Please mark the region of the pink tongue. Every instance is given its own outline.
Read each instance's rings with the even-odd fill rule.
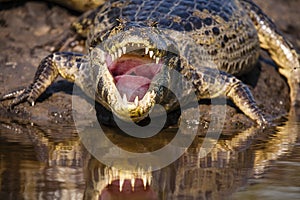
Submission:
[[[133,102],[136,96],[140,97],[139,98],[139,100],[143,98],[147,91],[149,87],[151,80],[145,77],[132,75],[122,75],[115,77],[116,82],[116,86],[122,97],[124,93],[129,101]]]
[[[143,98],[146,93],[153,78],[157,73],[160,69],[162,67],[158,64],[150,63],[146,63],[148,64],[142,64],[127,71],[124,75],[120,75],[115,77],[116,85],[122,97],[123,97],[123,94],[126,94],[127,100],[133,102],[136,96],[138,96],[139,100]]]

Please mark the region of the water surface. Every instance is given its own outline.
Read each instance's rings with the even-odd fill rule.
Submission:
[[[300,146],[299,137],[300,123],[291,116],[286,121],[277,126],[263,130],[254,127],[238,132],[234,130],[231,137],[227,132],[226,138],[220,138],[212,151],[206,156],[202,158],[200,154],[203,137],[197,137],[186,153],[180,157],[177,161],[162,169],[151,173],[145,172],[129,172],[123,173],[116,168],[106,166],[90,155],[81,143],[75,127],[59,125],[40,126],[31,124],[20,124],[4,121],[0,123],[0,199],[285,199],[300,199]],[[119,134],[117,129],[106,127],[107,136],[117,145],[127,150],[139,148],[142,152],[168,143],[177,131],[171,128],[164,130],[164,133],[149,141],[145,144],[132,140],[124,134]],[[89,132],[97,134],[97,130],[90,127]],[[125,179],[123,186],[120,191],[120,180]],[[144,187],[143,182],[147,177],[148,186]],[[135,186],[130,185],[132,180],[128,176],[135,180]]]

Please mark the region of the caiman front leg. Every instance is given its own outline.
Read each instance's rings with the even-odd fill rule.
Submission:
[[[292,105],[300,102],[300,72],[299,55],[294,48],[281,34],[274,23],[263,13],[261,9],[250,0],[241,0],[241,2],[248,14],[251,18],[258,33],[260,44],[262,48],[267,50],[271,57],[279,67],[279,71],[282,75],[286,77],[290,88],[290,97]]]
[[[225,97],[230,99],[241,111],[261,126],[270,124],[270,122],[259,108],[256,103],[254,99],[248,86],[241,81],[235,77],[231,75],[216,69],[201,67],[203,68],[191,68],[183,73],[186,78],[191,81],[196,89],[196,94],[199,100],[205,98]]]
[[[16,105],[25,101],[29,102],[33,106],[38,97],[47,89],[47,87],[51,85],[57,77],[59,75],[71,82],[74,82],[76,78],[79,74],[80,69],[84,67],[88,62],[85,56],[81,54],[79,54],[68,52],[57,52],[59,53],[54,53],[50,55],[43,59],[38,67],[36,74],[35,74],[33,82],[27,87],[19,90],[16,90],[4,95],[0,99],[0,101],[8,99],[13,99],[9,107],[12,108]]]

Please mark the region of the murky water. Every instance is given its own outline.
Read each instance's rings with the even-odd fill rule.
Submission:
[[[201,156],[203,137],[197,137],[187,152],[176,161],[168,166],[153,172],[123,172],[114,167],[108,167],[99,162],[88,153],[81,143],[75,128],[61,125],[52,125],[48,127],[29,124],[17,124],[10,122],[0,122],[0,199],[115,199],[285,199],[300,199],[300,123],[291,116],[287,121],[278,126],[263,131],[259,129],[253,128],[234,134],[230,137],[220,138],[214,148],[205,157]],[[144,144],[138,141],[134,141],[124,134],[116,134],[117,130],[106,127],[107,136],[117,145],[130,151],[131,148],[138,148],[142,151],[165,144],[171,139],[177,131],[173,129],[167,129],[160,135]],[[89,131],[96,134],[97,130],[90,127]],[[124,183],[120,186],[120,181]],[[147,183],[146,187],[143,183]]]

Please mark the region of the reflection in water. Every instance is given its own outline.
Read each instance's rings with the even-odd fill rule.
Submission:
[[[299,121],[292,111],[288,117],[288,119],[285,123],[284,121],[284,125],[276,127],[276,132],[272,133],[269,137],[264,139],[264,144],[260,144],[260,147],[260,148],[256,149],[255,152],[254,171],[256,176],[260,177],[260,174],[264,173],[265,169],[270,161],[278,159],[281,156],[290,152],[295,144],[299,136],[300,125]],[[264,146],[264,148],[261,147],[262,146]]]
[[[297,139],[300,125],[296,123],[294,118],[291,114],[287,121],[280,126],[263,131],[254,127],[234,135],[230,138],[221,138],[210,153],[203,158],[200,152],[204,150],[202,146],[203,138],[197,137],[188,151],[175,162],[159,171],[148,172],[138,168],[134,171],[123,171],[119,167],[103,165],[91,156],[82,146],[74,128],[72,127],[61,129],[54,127],[42,127],[27,125],[21,125],[3,122],[0,125],[0,175],[0,199],[110,199],[223,199],[230,196],[248,183],[249,179],[262,177],[271,161],[279,159],[292,151]],[[117,134],[117,130],[109,128],[108,137],[117,145],[129,150],[138,145],[136,141],[131,142],[125,134]],[[168,142],[176,130],[166,129],[162,135],[147,141],[148,145],[142,144],[143,151]],[[97,130],[89,129],[89,131],[97,133]],[[211,139],[212,144],[217,142]]]
[[[55,129],[36,127],[36,126],[1,123],[0,134],[1,139],[0,142],[0,186],[1,190],[0,195],[0,199],[77,199],[83,199],[82,191],[85,186],[82,165],[84,152],[80,146],[79,138],[75,135],[73,130],[65,129],[58,133]]]
[[[153,172],[152,176],[150,189],[157,193],[150,199],[180,199],[184,198],[191,199],[208,198],[212,197],[218,199],[224,196],[228,196],[247,181],[247,177],[251,176],[251,171],[254,165],[255,153],[248,150],[252,139],[259,133],[259,129],[252,128],[236,135],[230,139],[219,140],[215,147],[204,159],[200,152],[201,146],[203,138],[196,138],[193,144],[183,156],[179,158],[176,162],[163,169]],[[87,170],[88,176],[93,184],[87,185],[86,199],[97,199],[103,189],[105,192],[110,191],[110,197],[113,199],[118,199],[120,183],[123,183],[126,178],[130,180],[130,175],[135,174],[135,178],[142,180],[150,176],[144,176],[136,171],[128,172],[113,168],[106,167],[95,159],[91,157]],[[117,191],[108,187],[111,177],[115,180],[119,181]],[[210,141],[214,144],[216,141]]]

